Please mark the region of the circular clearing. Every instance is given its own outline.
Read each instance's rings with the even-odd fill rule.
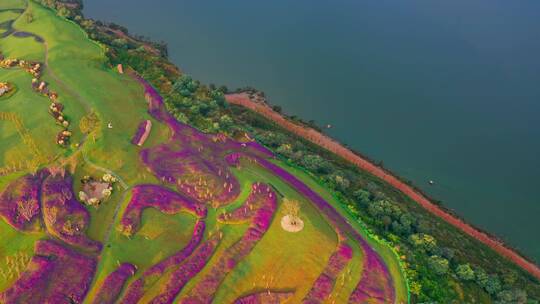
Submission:
[[[285,231],[292,232],[298,232],[304,229],[304,222],[298,217],[294,217],[289,215],[285,215],[281,220],[281,226]]]

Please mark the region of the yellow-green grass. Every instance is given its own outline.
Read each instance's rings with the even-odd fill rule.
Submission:
[[[29,61],[34,61],[43,62],[45,59],[45,48],[43,44],[36,41],[30,37],[21,38],[11,35],[0,40],[0,50],[5,58],[19,59],[23,59]],[[26,22],[21,22],[22,25]],[[20,28],[14,26],[18,29]]]
[[[20,16],[20,13],[19,13],[12,11],[0,11],[0,23],[7,22],[5,21],[13,20]],[[2,30],[0,30],[0,31],[4,31]]]
[[[396,301],[399,303],[407,303],[408,299],[408,291],[407,282],[398,258],[390,246],[369,236],[364,227],[354,219],[350,213],[345,208],[333,194],[311,175],[300,169],[289,165],[281,161],[274,161],[274,163],[285,169],[298,178],[316,192],[333,205],[340,214],[354,227],[361,233],[368,242],[370,246],[374,248],[383,259],[389,270],[392,276],[396,290]]]
[[[9,9],[20,8],[24,8],[25,4],[25,1],[23,0],[2,0],[0,3],[0,10],[3,9]]]
[[[54,123],[54,119],[48,113],[48,109],[49,103],[47,98],[32,92],[31,87],[31,76],[23,70],[16,68],[10,69],[0,69],[0,81],[8,81],[17,87],[17,91],[9,98],[0,100],[0,112],[15,113],[21,120],[41,152],[46,157],[52,157],[56,155],[60,152],[55,143],[56,133],[62,129]],[[0,168],[9,164],[22,162],[23,163],[32,159],[33,155],[21,139],[13,122],[4,120],[0,120],[0,137],[2,140],[0,147]]]

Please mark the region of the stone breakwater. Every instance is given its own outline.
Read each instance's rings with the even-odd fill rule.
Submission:
[[[201,220],[195,224],[192,238],[184,248],[171,256],[154,265],[144,272],[141,277],[129,285],[124,297],[121,302],[126,304],[137,303],[144,295],[145,290],[153,286],[157,281],[160,278],[167,272],[182,264],[193,252],[197,246],[199,246],[204,236],[205,228],[205,222]]]
[[[145,208],[157,208],[161,213],[172,214],[176,214],[184,211],[192,214],[199,218],[205,218],[207,214],[207,208],[202,204],[192,199],[160,186],[156,185],[138,185],[132,189],[132,197],[125,210],[118,229],[127,235],[133,235],[138,231],[142,213]]]
[[[92,302],[94,304],[114,304],[118,298],[127,280],[134,275],[136,271],[136,267],[129,263],[122,263],[116,270],[111,273],[106,277]]]
[[[55,241],[47,240],[42,240],[35,243],[35,254],[31,260],[26,270],[16,282],[9,288],[0,294],[0,303],[11,304],[21,303],[30,304],[55,303],[82,303],[88,291],[96,269],[96,259],[79,253]]]
[[[48,176],[48,171],[44,170],[34,175],[26,175],[19,178],[10,183],[0,195],[0,216],[6,220],[8,224],[20,231],[34,231],[41,230],[42,226],[41,197],[41,188],[43,180]]]
[[[213,303],[214,296],[225,277],[252,251],[255,246],[262,238],[270,226],[273,216],[277,207],[277,197],[271,187],[265,184],[254,184],[251,193],[243,207],[238,208],[239,212],[232,212],[235,221],[246,220],[251,220],[250,226],[241,239],[225,250],[217,262],[201,280],[188,294],[186,298],[181,303],[185,304],[206,303]],[[256,206],[254,212],[249,212],[250,217],[242,216],[249,213],[246,210],[246,206]]]

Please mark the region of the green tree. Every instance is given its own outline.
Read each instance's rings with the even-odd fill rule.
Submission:
[[[71,16],[71,11],[67,8],[64,6],[60,6],[57,11],[57,15],[61,17],[68,18]]]
[[[437,243],[434,237],[428,234],[421,233],[419,234],[414,234],[409,237],[409,242],[415,247],[426,252],[430,252],[434,251],[437,247]]]
[[[353,196],[358,202],[362,204],[367,205],[371,202],[370,193],[367,191],[363,189],[359,189],[353,192]]]
[[[477,268],[474,270],[475,274],[475,280],[480,287],[485,288],[486,285],[489,278],[488,274],[486,273],[484,269],[480,268]]]
[[[449,263],[446,259],[436,255],[432,255],[428,260],[428,265],[435,273],[439,275],[443,275],[447,273],[449,268]]]
[[[313,171],[317,173],[328,173],[330,169],[330,167],[328,163],[323,158],[318,155],[316,155],[311,154],[305,156],[302,162],[302,165],[307,169],[311,171]]]
[[[524,290],[518,289],[513,289],[511,290],[504,290],[498,293],[497,295],[497,299],[496,304],[523,304],[528,303],[527,300],[528,297],[526,292]]]
[[[126,39],[122,38],[113,39],[111,44],[116,47],[124,49],[127,49],[128,45],[128,41]]]
[[[231,130],[229,129],[233,126],[234,122],[233,120],[229,115],[225,114],[226,115],[222,115],[219,120],[219,123],[224,130]]]
[[[473,270],[470,266],[469,264],[462,264],[458,266],[457,265],[456,272],[457,275],[461,280],[466,281],[474,280],[475,276],[475,274]]]
[[[487,280],[484,288],[489,294],[493,295],[501,291],[501,283],[499,277],[495,274],[491,275],[490,275]]]
[[[79,123],[79,128],[82,133],[86,135],[92,135],[94,142],[96,133],[99,128],[101,121],[95,112],[92,110],[91,112],[86,115],[82,117]]]

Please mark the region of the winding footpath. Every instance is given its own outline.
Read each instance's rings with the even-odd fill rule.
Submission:
[[[481,231],[457,217],[449,213],[442,208],[433,203],[422,194],[393,175],[391,173],[349,150],[333,139],[311,128],[299,125],[292,122],[276,112],[266,104],[258,102],[252,101],[248,94],[244,93],[226,94],[226,100],[231,104],[241,106],[253,111],[271,120],[275,123],[287,130],[339,156],[352,163],[362,170],[366,171],[383,180],[409,197],[420,205],[429,212],[438,217],[489,247],[495,251],[513,262],[539,280],[540,280],[540,267],[524,258],[518,253],[512,249],[507,247],[503,242]]]

